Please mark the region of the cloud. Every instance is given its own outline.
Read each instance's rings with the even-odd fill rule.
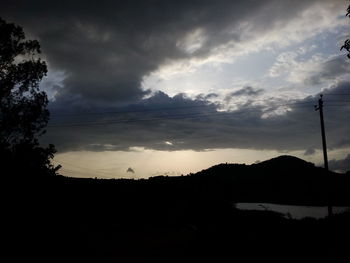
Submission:
[[[247,97],[255,97],[260,95],[265,91],[262,89],[257,89],[250,86],[246,86],[235,91],[229,93],[225,95],[224,100],[224,102],[228,105],[230,104],[233,99],[236,106],[238,104],[236,103],[245,104],[247,103]]]
[[[2,10],[8,18],[23,25],[26,31],[39,38],[44,53],[49,63],[54,69],[67,71],[68,75],[64,82],[65,87],[57,94],[58,98],[67,96],[76,95],[80,98],[94,103],[102,102],[131,101],[141,99],[145,94],[140,85],[143,77],[170,60],[185,59],[192,56],[205,56],[211,48],[232,37],[232,34],[226,34],[227,27],[235,21],[247,16],[253,4],[239,4],[238,7],[230,1],[182,1],[178,2],[170,1],[155,1],[151,3],[146,1],[102,1],[98,5],[81,1],[63,1],[58,4],[49,3],[45,1],[21,2],[21,8],[5,1]],[[207,35],[211,36],[210,40],[204,41]]]
[[[334,160],[334,159],[329,161],[329,165],[330,169],[338,171],[344,171],[342,172],[349,171],[350,171],[350,154],[348,154],[344,159],[338,160]]]
[[[134,169],[133,169],[130,167],[129,167],[126,172],[129,173],[135,174],[133,173],[135,173]]]
[[[345,56],[341,55],[320,62],[317,66],[317,64],[309,65],[310,68],[308,70],[304,70],[308,73],[302,79],[305,84],[314,85],[319,85],[328,82],[336,80],[345,76],[350,77],[350,62]],[[310,69],[313,68],[313,70]]]
[[[192,68],[199,64],[230,59],[235,55],[258,52],[270,45],[286,45],[306,38],[321,32],[325,29],[332,29],[339,22],[331,15],[343,5],[342,1],[279,1],[275,0],[259,1],[233,1],[225,0],[213,1],[207,0],[169,1],[100,1],[99,4],[83,1],[62,1],[54,3],[41,0],[31,1],[6,1],[2,1],[2,12],[5,18],[22,25],[29,35],[39,39],[42,46],[43,53],[52,69],[68,73],[63,81],[64,88],[58,89],[55,95],[57,101],[66,101],[73,97],[87,104],[103,104],[128,103],[137,101],[148,95],[148,91],[143,90],[141,84],[144,77],[174,62],[184,62]]]
[[[243,88],[238,90],[231,93],[230,92],[230,96],[255,96],[260,95],[263,91],[263,89],[255,89],[249,86]]]
[[[319,125],[319,117],[313,106],[317,103],[318,97],[311,96],[303,99],[293,101],[273,98],[257,103],[248,100],[246,104],[241,104],[233,111],[220,111],[221,105],[212,103],[203,98],[190,99],[182,93],[170,98],[166,93],[159,92],[133,105],[115,108],[107,108],[103,111],[79,112],[79,105],[65,116],[60,108],[51,108],[52,118],[44,142],[50,142],[55,144],[60,152],[75,150],[92,150],[96,151],[113,150],[127,150],[138,148],[170,151],[183,150],[194,150],[198,151],[221,148],[266,149],[290,151],[295,150],[320,149],[322,145]],[[325,119],[328,147],[333,148],[339,148],[341,143],[347,139],[350,132],[350,126],[348,120],[350,113],[349,104],[339,103],[331,103],[335,107],[330,107],[326,99],[331,98],[331,94],[343,93],[350,88],[350,82],[343,82],[325,91]],[[60,106],[53,103],[52,106]]]
[[[52,89],[53,100],[50,105],[52,117],[44,142],[54,143],[59,151],[84,150],[102,151],[107,150],[153,149],[173,151],[186,149],[199,150],[222,148],[275,149],[286,150],[320,148],[318,118],[312,107],[317,98],[310,97],[296,101],[308,107],[294,105],[286,98],[273,98],[261,103],[254,103],[253,98],[263,93],[259,87],[252,86],[233,91],[228,98],[241,97],[241,101],[233,111],[222,111],[217,91],[190,99],[185,93],[171,97],[162,92],[151,93],[141,87],[144,77],[156,72],[161,72],[165,78],[175,72],[191,71],[207,63],[230,63],[235,57],[271,50],[276,51],[335,28],[345,23],[335,15],[344,13],[344,4],[342,0],[331,1],[325,0],[296,1],[292,0],[241,1],[221,0],[216,1],[204,0],[172,1],[168,0],[140,1],[101,1],[97,4],[89,1],[11,1],[3,0],[0,9],[5,19],[23,26],[27,36],[40,40],[43,53],[52,72],[63,72],[46,80],[45,88]],[[297,57],[305,53],[301,49],[297,55],[289,54],[281,58],[272,75],[277,75],[292,69],[289,80],[309,83],[336,78],[332,92],[349,87],[349,83],[335,74],[346,72],[347,65],[338,58],[326,60],[316,56],[313,60],[303,61]],[[326,112],[329,145],[334,147],[349,137],[348,107],[335,108]]]
[[[316,150],[311,148],[310,148],[306,149],[306,151],[304,153],[305,156],[312,155],[314,155],[316,152]]]
[[[320,54],[315,54],[309,58],[305,58],[305,53],[303,49],[299,49],[295,51],[284,52],[278,55],[275,62],[269,70],[269,77],[276,77],[285,76],[290,83],[301,85],[316,86],[316,85],[325,87],[340,80],[350,79],[350,63],[346,56],[342,55],[333,55],[326,57]]]
[[[274,64],[273,64],[269,70],[269,75],[272,77],[277,77],[283,74],[289,73],[290,70],[294,67],[298,65],[298,63],[296,59],[300,54],[299,50],[297,51],[293,51],[283,52],[278,55]]]

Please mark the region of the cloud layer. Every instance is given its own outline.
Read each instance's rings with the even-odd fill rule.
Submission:
[[[172,61],[187,60],[204,60],[219,56],[224,57],[229,52],[243,53],[257,51],[269,44],[283,44],[294,42],[320,31],[322,27],[334,24],[328,12],[339,7],[342,1],[279,1],[275,0],[259,1],[232,1],[226,0],[212,1],[208,0],[172,1],[157,0],[145,1],[100,1],[96,3],[84,1],[66,1],[52,2],[36,0],[37,1],[3,1],[2,12],[6,18],[23,26],[34,37],[39,38],[44,53],[52,70],[65,72],[64,88],[56,90],[57,100],[67,101],[65,97],[82,100],[89,104],[124,103],[138,100],[149,93],[141,88],[142,78]],[[280,35],[282,29],[287,31]]]
[[[166,75],[167,67],[178,63],[188,65],[178,67],[180,71],[190,70],[206,63],[228,63],[235,57],[283,48],[303,41],[325,31],[331,31],[344,22],[333,15],[345,8],[342,0],[319,0],[301,1],[289,0],[243,1],[219,0],[191,0],[181,1],[159,0],[99,1],[98,5],[89,1],[5,1],[1,2],[4,18],[23,26],[30,37],[39,39],[45,57],[52,72],[44,87],[51,87],[53,100],[50,106],[52,117],[47,135],[42,141],[55,143],[59,151],[82,150],[131,150],[135,147],[170,151],[187,149],[200,150],[229,148],[295,150],[304,149],[311,153],[320,147],[318,114],[312,109],[318,97],[309,97],[295,101],[285,98],[260,98],[267,90],[256,85],[246,86],[228,92],[222,101],[212,100],[222,95],[214,92],[191,98],[184,94],[179,94],[173,97],[161,92],[152,93],[142,88],[142,80],[156,71]],[[349,90],[349,81],[342,77],[348,72],[349,63],[340,57],[329,57],[315,56],[307,60],[299,57],[304,51],[300,50],[296,53],[286,51],[280,55],[268,74],[273,78],[287,73],[289,82],[316,85],[327,80],[335,86],[327,92],[337,94]],[[330,148],[349,146],[349,105],[337,106],[326,110],[327,130]],[[221,111],[229,107],[235,111]]]
[[[219,148],[268,149],[287,150],[306,150],[310,154],[321,148],[321,144],[318,112],[313,111],[318,99],[317,96],[294,101],[271,98],[264,100],[254,100],[253,96],[233,111],[220,111],[221,105],[211,103],[204,98],[191,99],[182,94],[171,97],[159,91],[153,96],[138,103],[124,107],[103,109],[104,111],[96,111],[81,113],[65,113],[53,103],[52,114],[47,140],[55,143],[60,151],[75,150],[91,150],[95,151],[114,150],[130,150],[134,147],[169,151],[190,149],[195,150],[205,150]],[[333,89],[325,91],[325,115],[328,144],[330,148],[349,147],[348,135],[350,131],[348,119],[350,115],[350,103],[337,102],[335,94],[341,94],[347,92],[350,87],[350,82],[343,82]]]

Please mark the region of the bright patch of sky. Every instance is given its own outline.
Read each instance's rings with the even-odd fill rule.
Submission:
[[[246,49],[230,47],[223,48],[205,59],[194,59],[177,61],[161,66],[158,70],[143,78],[143,88],[155,91],[160,90],[172,96],[181,93],[194,97],[203,94],[216,93],[220,96],[216,99],[222,100],[228,92],[232,92],[245,86],[251,86],[258,89],[264,89],[265,93],[261,96],[288,96],[296,98],[300,98],[315,94],[335,83],[338,79],[329,79],[320,83],[312,83],[309,78],[320,70],[323,64],[342,55],[339,51],[348,29],[343,15],[331,17],[324,9],[320,10],[316,9],[306,10],[299,20],[295,19],[279,31],[271,30],[267,36],[250,39],[246,42]],[[349,79],[349,74],[342,73],[339,77]],[[319,17],[317,14],[318,10],[324,15]],[[191,38],[192,42],[197,38]],[[197,46],[192,43],[191,47]]]
[[[61,153],[56,154],[54,161],[63,166],[59,173],[67,176],[84,177],[113,178],[145,178],[162,175],[174,176],[185,175],[190,173],[194,173],[220,163],[240,163],[251,164],[257,162],[266,160],[280,155],[287,154],[296,156],[314,163],[318,166],[322,166],[322,151],[318,150],[306,156],[304,151],[281,152],[272,150],[225,149],[215,149],[208,151],[201,152],[188,150],[182,151],[164,151],[148,150],[143,148],[135,147],[129,151],[115,151],[97,152],[81,151]],[[332,159],[341,159],[349,153],[349,148],[334,151],[330,149],[329,154]],[[134,173],[128,172],[129,168],[133,169]]]
[[[64,80],[66,79],[67,75],[64,71],[60,70],[55,70],[48,66],[48,71],[47,76],[44,77],[40,83],[40,89],[44,90],[45,91],[47,95],[49,100],[54,101],[57,93],[60,89],[64,88]]]

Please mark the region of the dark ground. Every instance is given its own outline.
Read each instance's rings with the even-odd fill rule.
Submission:
[[[350,213],[335,216],[331,219],[306,219],[300,220],[288,219],[277,213],[266,211],[242,211],[235,209],[232,202],[222,196],[205,195],[191,196],[185,191],[175,194],[166,188],[153,186],[150,188],[141,183],[127,187],[128,181],[116,181],[110,182],[95,180],[81,180],[58,177],[19,184],[7,195],[10,201],[5,209],[4,237],[6,245],[4,250],[10,254],[10,262],[180,262],[259,262],[350,262],[349,240],[350,236]]]
[[[350,262],[350,213],[345,213],[331,218],[294,220],[277,213],[266,211],[241,211],[234,208],[234,202],[267,202],[285,204],[314,205],[325,205],[329,193],[333,204],[350,206],[350,176],[327,172],[295,157],[283,156],[255,165],[221,164],[195,174],[176,177],[157,177],[146,180],[110,180],[69,178],[61,176],[42,176],[25,174],[25,169],[21,174],[4,177],[11,180],[3,180],[4,198],[2,234],[3,251],[8,254],[6,262],[62,262],[66,263],[93,262],[215,262]]]

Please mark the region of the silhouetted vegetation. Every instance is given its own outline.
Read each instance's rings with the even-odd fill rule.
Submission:
[[[57,169],[50,162],[55,151],[53,144],[46,148],[39,147],[38,137],[44,133],[44,129],[49,119],[49,113],[47,109],[48,100],[45,92],[39,90],[39,83],[47,72],[47,67],[44,61],[39,58],[40,50],[39,42],[35,40],[26,40],[22,28],[11,23],[8,23],[0,18],[0,155],[2,166],[2,172],[8,176],[12,175],[29,177],[34,175],[55,174]]]
[[[346,39],[343,46],[342,46],[340,50],[344,49],[348,52],[347,56],[350,60],[350,39]],[[347,9],[346,17],[347,15],[350,19],[350,4]]]
[[[234,203],[243,201],[325,205],[324,179],[326,175],[324,170],[295,157],[282,156],[253,165],[231,164],[220,164],[195,174],[175,177],[159,176],[146,179],[110,179],[72,178],[60,176],[42,178],[39,184],[34,184],[22,189],[12,207],[15,225],[11,230],[11,235],[25,243],[21,248],[29,249],[28,253],[14,255],[33,258],[37,262],[144,262],[148,260],[159,262],[197,262],[208,260],[214,262],[235,261],[253,262],[264,260],[271,262],[344,262],[347,256],[347,244],[342,242],[350,233],[348,223],[350,217],[348,213],[335,216],[332,220],[306,218],[302,220],[291,219],[281,214],[269,211],[242,211],[235,208]],[[350,205],[349,191],[350,183],[347,175],[332,173],[334,177],[335,204]]]

